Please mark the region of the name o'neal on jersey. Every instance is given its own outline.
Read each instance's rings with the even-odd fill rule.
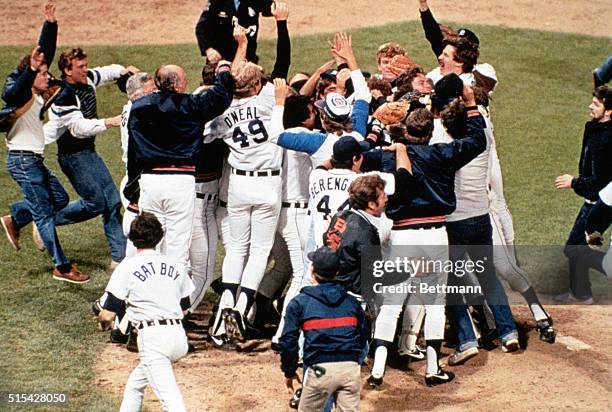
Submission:
[[[310,194],[311,198],[315,198],[319,193],[326,191],[342,191],[347,192],[350,185],[354,179],[353,177],[349,178],[345,176],[339,176],[337,177],[331,177],[321,178],[313,181],[310,185]]]
[[[173,266],[162,262],[155,264],[153,262],[149,262],[146,264],[141,266],[139,270],[135,270],[132,274],[142,282],[155,275],[163,276],[167,276],[173,280],[175,280],[180,276],[180,272]]]
[[[237,123],[248,120],[252,120],[259,119],[259,115],[256,106],[247,106],[245,107],[241,107],[228,113],[224,118],[225,124],[230,128]]]

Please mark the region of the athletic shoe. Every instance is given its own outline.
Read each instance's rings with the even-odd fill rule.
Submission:
[[[32,223],[32,239],[39,251],[44,251],[47,249],[46,248],[42,239],[35,223]]]
[[[451,382],[455,377],[454,373],[445,371],[439,369],[437,373],[432,375],[427,374],[425,377],[425,381],[426,385],[430,387],[439,385]]]
[[[98,316],[102,309],[99,298],[98,299],[91,303],[91,310],[94,316]]]
[[[571,292],[569,292],[556,296],[552,299],[557,303],[577,305],[591,305],[595,303],[592,297],[584,298],[580,299],[575,297]]]
[[[556,332],[553,327],[553,323],[551,318],[546,319],[537,322],[537,327],[540,333],[540,340],[551,344],[555,342],[556,336]]]
[[[513,338],[501,343],[502,344],[502,351],[505,353],[509,353],[517,351],[519,348],[519,342],[517,338]]]
[[[297,388],[299,389],[296,389],[292,397],[289,401],[289,407],[293,409],[297,409],[299,408],[299,404],[302,391],[302,388]]]
[[[479,352],[478,347],[471,347],[461,351],[456,351],[449,356],[448,361],[448,365],[453,366],[458,365],[463,363],[469,359],[475,357]]]
[[[213,343],[216,348],[225,351],[233,351],[237,350],[237,347],[235,343],[225,334],[220,334],[222,335],[214,336],[210,336],[211,339]]]
[[[0,221],[5,232],[8,240],[13,248],[17,251],[21,250],[20,249],[19,238],[19,230],[15,226],[11,215],[7,215],[0,218]]]
[[[421,352],[418,348],[416,348],[412,350],[399,350],[398,353],[401,356],[407,356],[414,360],[422,360],[426,358],[425,353]]]
[[[242,316],[239,311],[231,308],[223,309],[222,315],[224,320],[227,334],[235,343],[237,341],[242,343],[246,341],[246,325]]]
[[[53,272],[53,278],[57,280],[64,281],[71,283],[80,284],[87,283],[91,278],[87,275],[82,273],[73,265],[70,271],[66,273],[61,273],[55,268]]]
[[[371,374],[367,380],[367,384],[373,389],[375,389],[383,384],[383,377],[377,378],[372,375]]]

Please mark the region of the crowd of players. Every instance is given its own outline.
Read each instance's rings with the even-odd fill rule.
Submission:
[[[369,386],[381,386],[389,353],[426,361],[426,385],[450,383],[455,375],[439,366],[440,349],[445,338],[455,346],[447,365],[459,365],[498,340],[504,353],[520,350],[518,334],[500,277],[525,298],[544,342],[555,342],[553,322],[515,258],[513,221],[506,204],[488,103],[498,81],[493,66],[479,63],[479,39],[472,31],[438,25],[425,0],[419,0],[420,21],[439,65],[427,73],[398,43],[385,43],[376,50],[378,73],[371,75],[359,69],[350,35],[338,32],[329,43],[331,58],[312,74],[300,72],[288,79],[291,57],[287,3],[241,1],[237,6],[211,0],[195,29],[205,63],[200,87],[189,95],[185,72],[179,65],[161,65],[152,76],[133,66],[114,65],[89,69],[87,55],[80,47],[62,52],[57,63],[62,78],[54,80],[49,73],[56,49],[57,25],[52,2],[45,6],[45,21],[38,45],[5,82],[0,125],[7,135],[9,173],[22,189],[23,197],[1,221],[12,246],[18,251],[20,230],[33,221],[35,242],[54,259],[53,278],[79,284],[90,280],[63,253],[55,226],[76,223],[101,215],[112,258],[113,276],[105,293],[93,308],[112,329],[111,340],[124,341],[144,327],[187,325],[212,284],[219,239],[225,248],[220,281],[215,286],[220,296],[210,321],[209,338],[220,349],[234,350],[274,322],[272,348],[280,353],[287,386],[292,389],[300,357],[306,373],[300,410],[319,410],[333,392],[338,410],[354,410],[359,401],[359,366],[368,352],[373,356]],[[602,85],[594,93],[587,146],[596,148],[582,152],[580,177],[559,176],[557,188],[572,188],[587,199],[567,244],[598,243],[608,222],[610,198],[597,193],[609,183],[611,91]],[[129,308],[144,304],[126,292],[117,297],[117,278],[132,276],[143,282],[156,273],[152,266],[134,265],[134,260],[157,245],[157,252],[173,260],[176,273],[188,273],[193,287],[182,285],[178,298],[183,313],[163,315],[164,289],[149,296],[151,308],[136,320]],[[385,294],[372,292],[374,262],[402,258],[457,262],[468,259],[484,263],[479,272],[459,277],[441,270],[383,276]],[[112,127],[120,127],[125,175],[119,191],[95,146],[95,137]],[[576,259],[588,259],[590,265],[605,271],[606,255],[595,250],[587,256],[567,246],[573,288],[560,301],[592,304],[588,274],[576,274]],[[277,30],[276,62],[269,76],[257,65],[256,44],[259,13],[275,17]],[[120,116],[98,119],[95,87],[114,81],[129,98]],[[44,165],[44,146],[57,141],[59,166],[81,198],[71,202],[56,176]],[[457,287],[479,286],[481,292],[469,296],[438,289],[418,293],[421,284]],[[594,75],[597,83],[605,83],[605,67]],[[173,278],[160,257],[160,273]],[[183,405],[174,392],[168,405]],[[313,389],[322,376],[331,380]],[[151,220],[162,224],[163,236]],[[588,222],[590,210],[600,211]],[[346,383],[337,377],[351,375]]]

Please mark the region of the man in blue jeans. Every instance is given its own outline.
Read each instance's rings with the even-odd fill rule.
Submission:
[[[89,69],[87,56],[81,48],[63,51],[59,58],[58,66],[62,73],[63,88],[51,108],[48,122],[44,127],[47,143],[57,140],[58,150],[58,159],[61,169],[68,178],[81,199],[73,202],[56,215],[56,224],[61,225],[81,222],[102,214],[104,230],[112,255],[111,270],[125,257],[126,241],[122,228],[121,206],[120,197],[113,178],[101,157],[95,151],[95,136],[111,127],[120,126],[121,116],[98,120],[95,87],[139,70],[135,68],[113,65]]]
[[[6,163],[10,175],[19,184],[25,200],[11,205],[11,215],[3,216],[0,220],[10,242],[15,249],[19,251],[19,229],[34,220],[38,228],[44,246],[52,257],[55,267],[53,274],[54,279],[76,283],[84,283],[89,280],[89,276],[82,274],[72,266],[62,250],[55,228],[55,213],[68,204],[69,199],[68,195],[54,174],[45,167],[43,155],[45,145],[42,121],[40,117],[46,104],[43,94],[49,87],[48,65],[53,60],[57,35],[57,26],[54,13],[55,6],[50,2],[45,5],[45,20],[38,46],[29,56],[25,56],[18,67],[7,79],[2,96],[6,104],[0,114],[0,122],[7,133],[8,154]]]
[[[594,304],[590,282],[585,282],[583,278],[588,275],[588,270],[578,267],[579,261],[588,250],[585,232],[587,219],[593,207],[599,198],[599,193],[612,179],[612,169],[610,165],[612,161],[612,90],[605,86],[599,86],[593,93],[593,98],[589,107],[591,120],[585,124],[582,147],[579,164],[579,173],[576,177],[566,174],[557,177],[555,183],[556,189],[572,189],[578,195],[584,198],[584,202],[575,221],[565,246],[564,253],[569,262],[570,291],[555,297],[555,302],[573,304]]]

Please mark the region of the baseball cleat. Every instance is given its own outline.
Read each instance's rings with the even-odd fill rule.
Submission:
[[[47,249],[46,248],[35,223],[32,223],[32,239],[39,251],[44,251]]]
[[[214,346],[218,349],[225,351],[235,351],[237,348],[236,344],[225,334],[220,334],[222,335],[214,336],[210,336],[211,339]]]
[[[20,251],[19,238],[19,229],[16,228],[11,215],[7,215],[0,218],[0,222],[4,230],[8,240],[11,245],[16,251]]]
[[[479,352],[478,347],[472,347],[466,349],[462,351],[456,351],[449,356],[448,361],[448,365],[453,366],[458,365],[463,363],[469,359],[476,356]]]
[[[370,375],[367,380],[367,384],[371,387],[369,388],[375,389],[382,385],[383,381],[383,377],[381,377],[377,378],[372,375]]]
[[[401,356],[407,356],[411,358],[413,360],[423,360],[427,356],[416,348],[412,350],[402,350],[397,353]]]
[[[555,342],[556,336],[556,332],[553,327],[552,319],[548,319],[542,320],[537,322],[537,327],[540,333],[540,340],[551,344]]]
[[[519,348],[519,342],[517,338],[513,338],[501,343],[502,344],[502,351],[505,353],[509,353],[517,351]]]
[[[430,387],[439,385],[451,382],[455,377],[454,373],[445,371],[439,369],[437,373],[432,375],[427,374],[425,377],[425,381],[426,385]]]
[[[70,271],[66,273],[62,273],[56,268],[53,272],[53,278],[57,280],[64,281],[71,283],[80,284],[87,283],[91,278],[87,275],[82,273],[73,265]]]
[[[243,317],[240,312],[231,308],[227,308],[223,310],[223,317],[225,324],[227,335],[235,342],[246,342],[246,326]]]

